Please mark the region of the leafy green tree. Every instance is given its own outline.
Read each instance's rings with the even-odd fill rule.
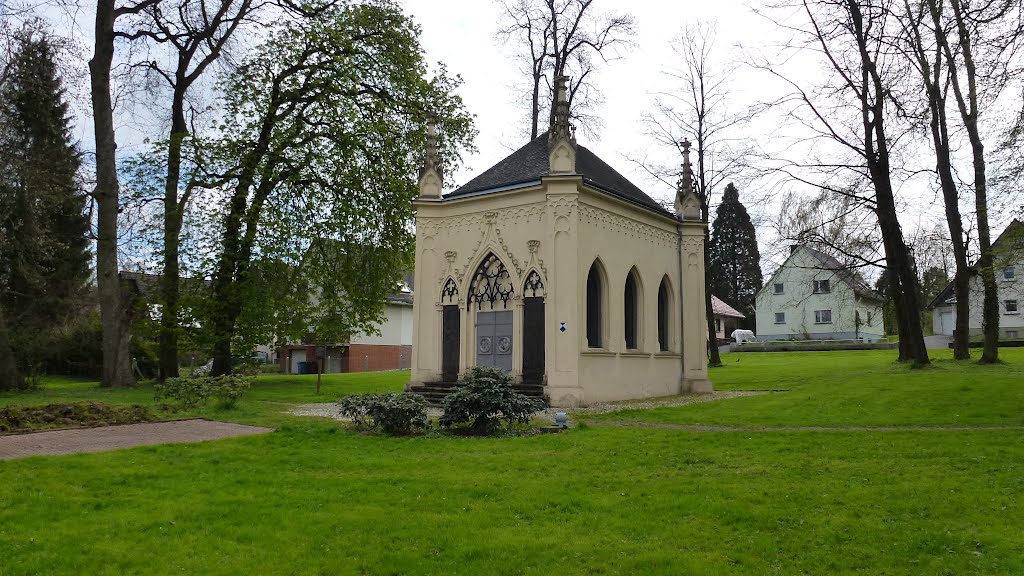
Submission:
[[[32,27],[27,27],[17,34],[15,46],[0,93],[0,267],[0,304],[3,308],[1,331],[7,331],[10,336],[0,339],[0,349],[8,341],[9,350],[0,350],[0,355],[12,353],[22,362],[21,371],[29,370],[31,340],[38,340],[56,325],[63,323],[76,309],[89,273],[88,221],[84,215],[85,196],[79,188],[78,173],[80,162],[78,152],[70,134],[71,128],[68,105],[57,67],[54,46],[46,34]]]
[[[755,296],[764,284],[760,264],[760,256],[754,228],[746,209],[739,200],[738,191],[734,184],[730,182],[725,189],[722,203],[717,208],[708,249],[711,272],[713,294],[745,315],[744,327],[749,327],[753,325]]]
[[[417,193],[417,171],[425,144],[425,123],[429,114],[436,118],[442,153],[451,165],[473,137],[471,118],[454,92],[460,81],[449,77],[442,66],[430,80],[418,38],[420,29],[393,2],[382,0],[350,5],[280,24],[223,85],[224,112],[217,139],[198,149],[205,157],[206,187],[217,192],[208,228],[216,233],[208,258],[212,282],[203,324],[214,356],[213,376],[229,372],[232,351],[270,337],[294,337],[312,333],[323,339],[372,329],[382,318],[386,294],[396,289],[412,258],[411,200]]]

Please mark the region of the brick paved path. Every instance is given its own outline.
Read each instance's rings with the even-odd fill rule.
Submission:
[[[198,419],[147,423],[71,430],[47,431],[20,435],[0,436],[0,460],[4,460],[39,455],[53,455],[103,451],[147,445],[196,442],[272,432],[269,428]]]

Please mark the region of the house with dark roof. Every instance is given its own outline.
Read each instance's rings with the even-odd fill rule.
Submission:
[[[587,148],[577,143],[569,119],[564,77],[556,81],[556,104],[551,129],[458,188],[445,194],[432,126],[428,126],[428,143],[420,179],[420,196],[413,202],[416,215],[416,281],[411,390],[430,396],[450,387],[467,368],[490,365],[508,371],[524,390],[545,398],[551,406],[565,406],[711,390],[706,368],[703,245],[706,222],[701,220],[688,157],[684,163],[674,211],[669,211]]]
[[[759,340],[819,339],[855,339],[875,341],[884,339],[883,317],[882,312],[884,298],[873,290],[850,269],[831,256],[805,245],[792,246],[788,258],[772,275],[755,297],[756,323],[756,335]]]
[[[715,335],[717,343],[724,343],[730,338],[733,331],[740,327],[740,321],[744,319],[745,315],[730,306],[716,296],[712,294],[712,310],[715,326]]]
[[[999,337],[1006,339],[1024,338],[1024,319],[1020,310],[1024,303],[1024,280],[1019,279],[1024,273],[1024,222],[1014,219],[993,243],[995,277],[999,296]],[[933,333],[952,336],[956,321],[956,295],[951,281],[928,306],[932,310]],[[969,338],[983,335],[982,313],[984,296],[981,276],[975,273],[971,275],[968,283],[969,317],[968,324]]]

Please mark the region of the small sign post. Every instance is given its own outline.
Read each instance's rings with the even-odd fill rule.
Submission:
[[[326,346],[318,346],[316,349],[316,357],[318,370],[317,375],[317,379],[316,394],[319,395],[321,386],[321,376],[323,372],[323,367],[324,361],[326,354]]]

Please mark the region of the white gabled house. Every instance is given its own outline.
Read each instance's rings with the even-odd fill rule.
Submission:
[[[792,246],[790,256],[765,284],[755,297],[756,323],[756,335],[759,340],[781,340],[858,339],[873,341],[884,339],[883,318],[883,297],[871,289],[838,261],[823,253],[807,246]]]
[[[995,275],[999,297],[1000,319],[999,338],[1014,339],[1024,337],[1024,317],[1020,314],[1024,303],[1024,239],[1024,222],[1014,219],[993,243]],[[956,321],[955,296],[952,282],[928,305],[932,311],[933,333],[952,336]],[[983,301],[983,289],[980,275],[972,274],[969,280],[969,313],[968,328],[970,338],[983,335],[982,317]]]

